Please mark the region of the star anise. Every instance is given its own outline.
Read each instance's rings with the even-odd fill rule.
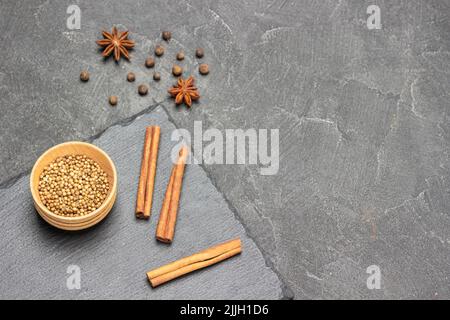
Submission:
[[[192,105],[192,101],[200,98],[198,90],[194,85],[194,79],[191,75],[189,78],[185,80],[181,78],[178,79],[177,85],[167,91],[175,98],[175,102],[177,105],[183,102],[189,107]]]
[[[121,55],[125,56],[129,60],[130,58],[128,53],[128,49],[132,49],[134,46],[134,41],[128,39],[129,32],[127,31],[122,32],[118,32],[117,28],[113,26],[112,33],[107,32],[102,30],[103,39],[95,41],[98,45],[104,47],[102,54],[102,56],[107,57],[111,55],[114,51],[114,57],[115,61],[119,61]]]

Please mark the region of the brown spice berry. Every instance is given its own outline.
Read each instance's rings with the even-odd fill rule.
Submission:
[[[162,46],[158,45],[157,45],[155,49],[155,52],[156,56],[160,57],[161,56],[164,54],[164,48]]]
[[[199,65],[199,73],[203,75],[207,75],[209,72],[209,66],[206,64],[204,63]]]
[[[148,92],[148,87],[146,85],[142,84],[138,86],[138,93],[143,96],[144,94],[145,96]]]
[[[162,33],[162,37],[165,41],[169,41],[171,38],[171,32],[167,31],[163,31]]]
[[[176,65],[173,65],[172,72],[174,76],[180,76],[182,74],[183,70],[180,66]]]
[[[84,71],[86,70],[82,71],[80,74],[80,77],[81,81],[86,82],[89,80],[89,75],[88,71]]]
[[[155,81],[159,81],[161,78],[161,76],[159,72],[154,72],[153,77],[153,78]]]
[[[135,74],[133,72],[129,72],[127,75],[127,80],[130,82],[134,82],[135,80]]]
[[[182,60],[185,58],[184,52],[178,52],[176,56],[176,59],[181,61]]]
[[[197,58],[202,58],[204,55],[204,50],[201,48],[197,48],[195,54]]]
[[[155,63],[154,59],[152,57],[148,57],[145,62],[145,66],[148,68],[150,68],[154,67]]]
[[[109,103],[113,106],[115,106],[116,105],[118,101],[118,97],[116,96],[110,96],[109,99]]]

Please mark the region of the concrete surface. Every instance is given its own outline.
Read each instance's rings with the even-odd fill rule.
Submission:
[[[449,92],[450,4],[446,0],[423,1],[361,1],[357,0],[301,1],[119,1],[75,2],[82,10],[81,30],[71,31],[66,28],[66,8],[73,1],[3,1],[0,5],[2,59],[0,63],[0,135],[2,188],[8,188],[21,173],[27,172],[39,154],[52,145],[70,139],[86,139],[99,134],[115,122],[149,111],[159,102],[176,125],[191,130],[195,120],[202,120],[204,128],[280,129],[280,169],[276,176],[260,176],[258,166],[216,165],[202,167],[266,257],[298,299],[361,298],[450,298],[450,198],[449,179],[450,123]],[[211,75],[197,78],[202,100],[187,112],[185,107],[175,108],[165,92],[173,81],[169,73],[176,52],[183,48],[187,57],[182,64],[197,77],[193,52],[198,45],[206,49],[205,61],[211,65]],[[137,44],[131,63],[102,60],[94,43],[102,28],[109,29],[113,24],[129,29]],[[164,76],[160,84],[151,81],[151,72],[143,67],[144,58],[160,40],[161,29],[172,30],[173,38],[156,67]],[[375,3],[381,8],[382,30],[368,30],[366,8]],[[366,268],[372,265],[379,266],[382,278],[380,290],[368,290]],[[136,95],[136,86],[143,81],[150,83],[150,94],[143,98]],[[79,72],[85,67],[91,72],[91,80],[85,84],[78,81]],[[119,94],[120,104],[112,109],[106,102],[110,94]],[[136,71],[139,80],[132,85],[124,80],[128,70]]]
[[[0,191],[2,236],[0,240],[0,298],[65,299],[69,298],[86,299],[246,299],[278,299],[283,297],[282,284],[275,273],[267,266],[261,253],[228,208],[221,194],[214,188],[203,170],[198,165],[187,165],[174,241],[170,246],[156,241],[154,235],[163,198],[172,166],[169,155],[175,143],[170,141],[170,134],[175,128],[160,107],[153,112],[140,118],[125,126],[113,126],[94,143],[111,155],[119,175],[118,198],[114,208],[103,222],[91,229],[73,233],[58,230],[46,224],[35,212],[29,192],[29,176],[22,177],[11,188]],[[173,281],[155,289],[151,288],[146,278],[146,272],[162,265],[235,237],[241,237],[243,242],[243,253],[215,266]],[[162,129],[158,168],[155,187],[154,207],[150,221],[137,220],[134,216],[135,201],[145,127],[151,123],[160,125]],[[68,290],[66,284],[68,278],[67,269],[71,265],[79,266],[81,274],[81,290]]]

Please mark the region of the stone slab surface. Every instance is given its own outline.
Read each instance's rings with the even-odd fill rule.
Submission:
[[[449,4],[447,0],[424,1],[420,0],[377,1],[343,0],[305,1],[268,0],[258,1],[195,0],[155,1],[132,0],[78,1],[82,14],[81,30],[66,29],[66,9],[73,1],[7,1],[0,3],[0,15],[2,59],[0,65],[0,173],[3,188],[7,188],[17,175],[29,170],[38,155],[53,144],[72,139],[87,139],[100,133],[112,124],[161,104],[176,125],[192,131],[194,120],[201,120],[204,128],[280,129],[280,168],[276,176],[261,176],[256,166],[215,165],[202,167],[265,255],[299,299],[359,298],[450,298],[450,187],[450,105],[450,37]],[[192,109],[175,108],[165,93],[171,82],[170,70],[178,50],[185,50],[184,75],[195,74],[202,98]],[[115,63],[101,58],[94,43],[101,29],[109,29],[113,24],[129,29],[137,43],[132,62]],[[154,68],[163,75],[160,83],[151,82],[152,71],[143,66],[144,59],[159,41],[162,29],[172,30],[173,38]],[[381,8],[382,30],[368,30],[366,26],[368,4],[376,4]],[[207,77],[199,77],[193,51],[198,46],[204,47],[211,72]],[[379,266],[382,276],[381,290],[368,290],[366,268],[372,265]],[[149,96],[139,98],[135,88],[142,82],[150,83]],[[91,72],[91,80],[85,84],[78,82],[79,71],[86,68]],[[123,80],[130,69],[138,75],[138,81],[132,85]],[[110,94],[119,95],[119,105],[113,109],[106,103]]]
[[[107,298],[120,299],[278,299],[283,297],[282,284],[275,273],[267,266],[261,253],[252,240],[247,237],[243,228],[228,207],[222,196],[213,186],[202,169],[195,165],[187,165],[186,170],[174,242],[171,246],[157,242],[154,236],[163,197],[171,169],[170,152],[176,143],[170,141],[170,134],[176,128],[168,121],[164,111],[159,107],[152,113],[142,116],[127,126],[114,126],[94,142],[111,156],[119,175],[118,196],[115,206],[105,220],[95,227],[79,232],[64,232],[46,224],[38,215],[34,209],[29,188],[29,176],[23,177],[9,189],[0,191],[0,211],[2,235],[0,242],[0,298],[7,299],[25,298],[42,299],[50,298],[101,299]],[[243,242],[243,253],[224,262],[153,289],[149,286],[145,273],[154,268],[235,237],[240,237]],[[134,216],[135,201],[145,127],[150,124],[159,124],[162,129],[158,168],[155,187],[153,213],[149,221],[137,220]],[[68,290],[66,283],[68,277],[67,268],[71,265],[79,266],[81,273],[81,290]]]

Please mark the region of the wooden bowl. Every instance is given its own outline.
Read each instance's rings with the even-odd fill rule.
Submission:
[[[57,145],[49,149],[43,154],[39,158],[33,167],[30,178],[30,188],[36,210],[43,219],[50,224],[60,229],[74,231],[88,228],[96,224],[106,217],[112,208],[116,199],[117,191],[117,175],[115,167],[109,156],[101,149],[91,144],[83,142],[75,142],[68,142]],[[45,167],[57,158],[68,155],[85,155],[97,162],[107,175],[110,188],[107,196],[101,206],[94,211],[84,216],[68,217],[58,215],[50,211],[41,201],[38,190],[39,177]]]

